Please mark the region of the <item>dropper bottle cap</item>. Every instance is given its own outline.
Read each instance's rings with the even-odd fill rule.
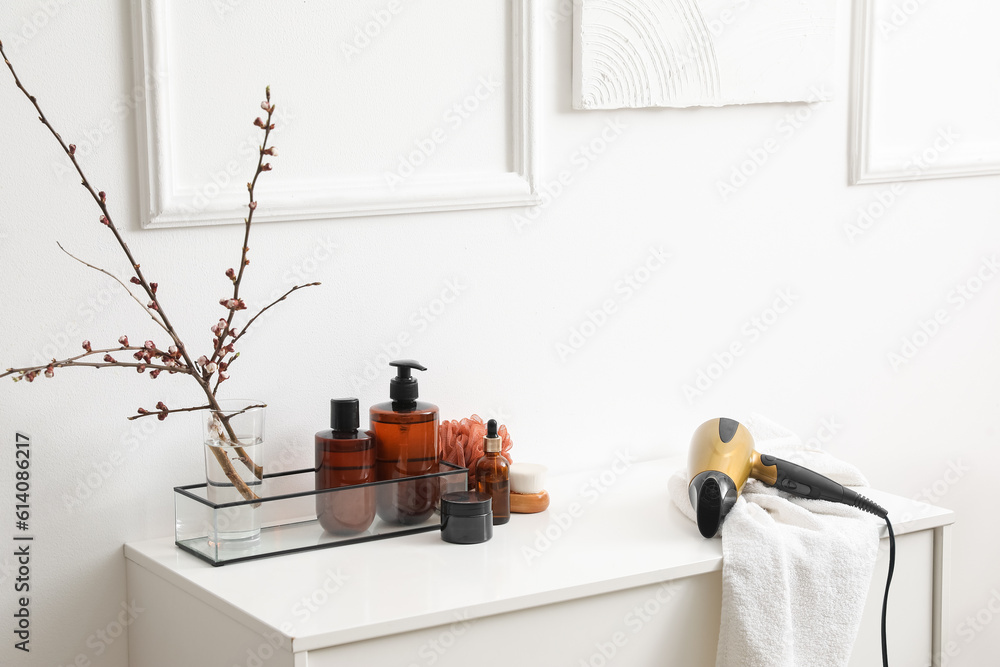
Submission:
[[[499,453],[502,449],[502,441],[498,434],[498,427],[496,419],[490,419],[487,424],[487,433],[484,437],[484,452],[489,453]]]

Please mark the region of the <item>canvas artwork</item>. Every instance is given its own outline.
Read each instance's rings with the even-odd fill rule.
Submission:
[[[581,109],[712,106],[759,103],[831,100],[836,0],[574,0],[574,108]]]

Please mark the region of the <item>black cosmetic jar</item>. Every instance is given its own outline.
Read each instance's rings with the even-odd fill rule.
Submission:
[[[441,536],[444,541],[457,544],[475,544],[488,541],[493,534],[492,500],[490,496],[473,491],[449,492],[441,496]]]

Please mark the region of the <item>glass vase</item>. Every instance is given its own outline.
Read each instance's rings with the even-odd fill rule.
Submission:
[[[265,410],[261,401],[237,399],[218,400],[220,410],[203,411],[202,416],[207,499],[218,505],[256,499],[264,495],[264,462],[263,458]],[[214,515],[212,523],[207,529],[209,543],[221,551],[242,553],[253,551],[260,543],[261,515],[259,503],[244,503],[222,508]]]

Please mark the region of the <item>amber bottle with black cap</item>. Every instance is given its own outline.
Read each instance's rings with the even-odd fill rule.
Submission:
[[[378,481],[395,480],[439,472],[438,443],[439,410],[436,405],[418,400],[418,382],[412,375],[413,370],[427,370],[424,366],[413,360],[400,360],[389,363],[398,370],[390,385],[390,401],[374,405],[370,409],[371,429],[374,435],[376,454],[376,470]],[[412,525],[426,521],[434,511],[439,492],[439,479],[434,477],[377,486],[376,494],[377,514],[384,521],[397,524]]]
[[[317,490],[334,489],[357,486],[353,489],[316,494],[317,519],[325,530],[335,535],[351,535],[366,531],[373,522],[375,514],[375,489],[371,486],[362,486],[376,481],[375,458],[375,447],[370,432],[358,432],[359,422],[359,402],[357,398],[331,399],[331,428],[317,433],[315,437],[315,484]]]

